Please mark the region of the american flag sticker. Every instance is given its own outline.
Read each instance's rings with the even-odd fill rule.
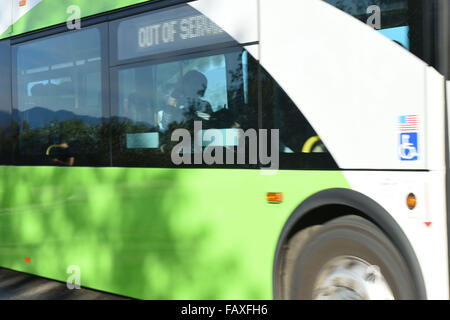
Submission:
[[[414,131],[418,131],[419,123],[419,119],[418,115],[406,115],[404,116],[400,116],[398,121],[399,123],[399,130],[402,132]]]
[[[419,136],[418,132],[419,126],[419,119],[418,115],[407,115],[398,117],[398,122],[400,134],[399,149],[399,156],[401,161],[415,161],[419,160]]]

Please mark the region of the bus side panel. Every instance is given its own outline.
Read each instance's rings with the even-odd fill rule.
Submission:
[[[240,170],[95,168],[29,167],[0,167],[2,182],[0,208],[0,266],[64,281],[71,275],[66,272],[70,266],[78,266],[81,273],[81,286],[138,298],[159,299],[272,299],[272,271],[274,255],[279,235],[290,213],[308,196],[327,188],[347,188],[348,184],[341,172],[295,171],[281,171],[273,175],[261,175],[260,170]],[[270,205],[266,200],[266,192],[283,192],[283,203]]]
[[[411,172],[345,171],[344,173],[353,190],[360,192],[368,196],[381,205],[393,218],[402,229],[407,237],[418,259],[424,280],[428,299],[449,299],[448,284],[447,222],[445,213],[446,208],[445,201],[445,172]],[[406,200],[410,193],[415,194],[417,201],[417,205],[412,211],[407,207]]]
[[[445,90],[443,78],[438,72],[431,68],[427,68],[425,85],[426,127],[426,148],[422,152],[427,154],[429,172],[366,172],[346,171],[345,175],[353,189],[371,197],[388,211],[405,232],[418,258],[424,278],[428,299],[449,299],[448,280],[447,221],[446,213],[445,176],[445,109]],[[409,193],[416,194],[418,206],[412,211],[406,205],[406,198]]]
[[[13,0],[8,0],[6,1],[2,1],[0,4],[0,39],[2,38],[1,35],[4,33],[11,33],[12,17]]]

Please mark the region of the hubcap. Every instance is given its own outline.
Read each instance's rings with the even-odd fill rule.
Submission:
[[[324,265],[320,271],[314,287],[313,295],[313,299],[318,300],[394,300],[394,297],[388,284],[381,272],[378,266],[372,265],[360,258],[348,256],[342,256],[333,259]]]

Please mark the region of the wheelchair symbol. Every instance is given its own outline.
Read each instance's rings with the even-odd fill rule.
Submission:
[[[418,152],[418,142],[417,135],[416,131],[411,133],[402,133],[400,136],[400,144],[399,151],[400,159],[403,161],[413,161],[418,160],[419,153]]]

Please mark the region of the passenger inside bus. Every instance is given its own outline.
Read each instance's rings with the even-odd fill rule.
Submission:
[[[211,104],[203,98],[207,88],[207,79],[200,71],[192,70],[185,74],[168,99],[167,103],[168,104],[162,107],[162,118],[159,124],[161,130],[166,131],[171,123],[181,123],[186,121],[190,122],[197,121],[209,120],[213,112]],[[187,123],[189,127],[193,125],[193,123]]]
[[[155,65],[141,66],[119,71],[119,96],[122,103],[119,107],[119,115],[128,120],[136,119],[123,128],[126,130],[122,140],[127,152],[133,152],[132,157],[141,157],[139,161],[144,162],[148,161],[149,152],[158,150],[164,154],[170,154],[172,150],[179,142],[171,139],[175,129],[185,129],[189,131],[193,144],[195,139],[204,148],[210,145],[216,148],[221,146],[228,149],[236,149],[239,143],[239,129],[246,130],[250,128],[257,128],[257,108],[253,107],[251,113],[249,105],[249,91],[254,92],[254,87],[248,87],[248,70],[247,55],[237,52],[230,54],[204,57],[171,62]],[[133,104],[141,108],[144,104],[141,93],[145,94],[147,103],[145,107],[153,110],[155,120],[152,126],[148,126],[150,115],[143,115],[137,112],[133,115]],[[221,137],[215,136],[212,141],[198,138],[213,133],[221,133]],[[194,132],[194,121],[201,121],[201,134]],[[218,129],[216,131],[207,132],[211,129]],[[152,85],[146,87],[143,83]]]
[[[60,139],[60,144],[50,146],[47,150],[47,155],[51,157],[51,161],[54,165],[63,166],[73,166],[75,162],[75,158],[71,148],[68,143],[66,138],[62,135]]]

